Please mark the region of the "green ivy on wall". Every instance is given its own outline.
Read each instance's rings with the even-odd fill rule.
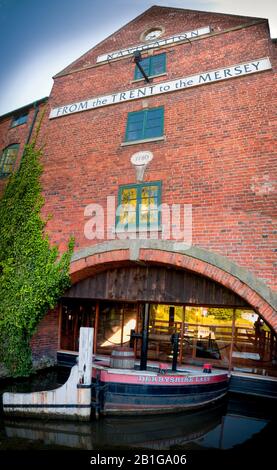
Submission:
[[[0,201],[0,362],[6,366],[12,376],[28,376],[32,370],[32,360],[30,342],[38,324],[48,310],[54,307],[62,294],[70,285],[69,266],[74,244],[73,239],[69,241],[68,250],[60,257],[57,246],[51,246],[45,230],[46,221],[42,220],[40,212],[44,202],[41,192],[40,177],[42,173],[42,166],[40,162],[42,150],[36,148],[34,142],[26,147],[20,168],[11,176]]]

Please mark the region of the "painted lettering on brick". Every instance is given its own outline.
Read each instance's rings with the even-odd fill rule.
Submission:
[[[145,97],[155,95],[178,91],[184,89],[197,86],[230,79],[264,71],[272,68],[269,58],[263,58],[257,60],[202,73],[191,76],[139,88],[124,91],[100,97],[93,98],[88,100],[69,104],[52,109],[49,118],[51,119],[83,111],[120,103]]]
[[[136,51],[142,51],[157,48],[166,45],[174,43],[174,44],[185,40],[190,39],[204,35],[209,34],[211,30],[209,26],[208,26],[184,33],[181,33],[164,39],[156,40],[153,42],[145,44],[141,44],[136,46],[120,50],[101,55],[97,59],[97,63],[108,61],[124,57],[131,55]]]

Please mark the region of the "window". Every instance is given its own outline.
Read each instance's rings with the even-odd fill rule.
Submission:
[[[157,137],[163,135],[164,119],[164,108],[162,107],[156,108],[148,109],[136,112],[132,112],[128,114],[128,118],[126,132],[125,141],[133,141],[140,140]]]
[[[149,76],[153,76],[161,74],[165,72],[166,70],[166,55],[164,52],[163,54],[155,55],[142,59],[140,63],[144,70],[148,77]],[[136,65],[135,70],[135,74],[134,78],[135,80],[142,79],[144,78],[138,67]]]
[[[12,122],[11,127],[15,127],[22,124],[26,123],[28,118],[28,113],[24,113],[26,114],[19,115],[13,118]]]
[[[160,216],[159,207],[161,203],[161,182],[151,182],[146,183],[122,186],[119,189],[118,203],[117,220],[117,229],[124,228],[135,230],[152,228],[158,230],[160,225]]]
[[[12,171],[17,157],[19,146],[19,144],[13,144],[3,150],[2,154],[0,157],[0,177],[4,177],[10,175]]]

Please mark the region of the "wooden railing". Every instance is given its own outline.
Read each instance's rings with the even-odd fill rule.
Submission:
[[[165,359],[165,356],[171,357],[171,335],[176,332],[180,334],[179,363],[190,358],[193,360],[200,360],[210,355],[209,361],[218,363],[217,365],[227,366],[230,361],[230,354],[233,362],[251,360],[251,357],[258,359],[265,362],[277,358],[277,350],[276,337],[272,331],[262,331],[259,336],[255,333],[255,329],[249,325],[245,325],[241,324],[234,327],[234,333],[232,338],[232,325],[212,324],[206,324],[172,321],[156,320],[150,324],[149,333],[149,349],[155,359]],[[230,349],[233,339],[233,345],[230,353]]]

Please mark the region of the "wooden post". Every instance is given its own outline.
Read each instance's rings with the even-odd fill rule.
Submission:
[[[140,305],[141,304],[137,303],[137,308],[136,321],[135,332],[138,333],[139,318],[140,312]],[[135,360],[137,357],[137,342],[135,339],[134,344],[134,348]]]
[[[172,336],[172,344],[173,354],[172,367],[172,371],[176,371],[177,369],[178,348],[179,346],[179,333],[174,333]]]
[[[92,367],[92,362],[93,340],[93,328],[82,327],[80,328],[79,347],[78,373],[78,384],[91,385]]]
[[[123,346],[124,330],[124,325],[125,309],[125,304],[124,302],[122,309],[119,310],[122,310],[122,314],[121,327],[121,337],[120,342],[121,344],[119,345]]]
[[[182,364],[183,356],[184,337],[185,329],[185,316],[186,308],[187,307],[183,306],[183,313],[181,326],[180,337],[180,344],[179,361],[180,365]]]
[[[98,332],[99,318],[99,301],[96,302],[95,315],[94,333],[93,348],[93,354],[96,354],[97,350],[97,336]]]
[[[61,417],[89,421],[91,413],[91,387],[92,363],[93,328],[81,327],[80,331],[78,364],[74,365],[71,370],[68,380],[60,387],[54,390],[26,393],[13,393],[7,392],[3,394],[3,404],[5,412],[12,415],[16,414],[30,416],[38,416],[41,420],[41,416],[58,418]]]
[[[171,335],[174,331],[171,330],[174,328],[174,320],[175,312],[175,308],[174,306],[170,306],[169,309],[169,332]]]
[[[236,313],[236,309],[233,309],[232,326],[231,342],[230,346],[229,361],[229,365],[228,369],[229,373],[231,372],[232,368],[232,357],[234,341],[235,331],[235,327]]]
[[[147,363],[148,343],[149,322],[149,313],[150,307],[148,302],[144,306],[143,318],[142,339],[141,351],[140,366],[140,370],[146,370],[147,368]]]

